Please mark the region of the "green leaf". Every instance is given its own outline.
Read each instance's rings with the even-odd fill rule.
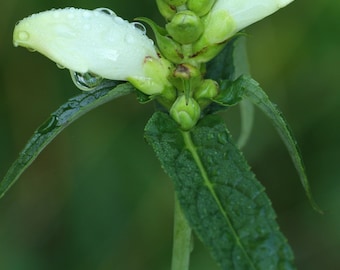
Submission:
[[[206,116],[190,131],[185,132],[180,130],[175,122],[166,113],[156,112],[148,123],[145,130],[145,138],[151,145],[159,158],[164,169],[174,182],[178,199],[191,227],[208,248],[222,269],[230,269],[247,270],[251,269],[282,270],[294,269],[292,252],[285,238],[281,233],[275,220],[276,217],[270,201],[264,192],[264,188],[255,178],[241,153],[232,141],[229,134],[220,118],[215,115]]]
[[[0,183],[0,199],[16,181],[20,176],[31,164],[45,147],[66,127],[84,114],[101,105],[119,97],[133,92],[136,89],[129,83],[120,84],[112,88],[112,81],[111,83],[105,84],[99,89],[83,93],[70,99],[58,109],[54,112],[51,115],[35,132],[19,155],[18,159],[12,164],[4,178]]]
[[[239,91],[244,97],[248,99],[263,111],[266,115],[272,122],[284,143],[288,151],[296,169],[298,173],[302,184],[305,190],[307,196],[313,208],[318,212],[322,213],[322,211],[319,207],[315,202],[312,195],[311,189],[309,184],[301,154],[296,141],[287,122],[280,111],[278,110],[277,106],[270,101],[266,93],[262,89],[257,82],[248,76],[242,76],[232,83],[235,92]]]
[[[243,98],[244,94],[244,88],[239,88],[237,84],[235,86],[234,81],[228,80],[224,80],[220,82],[220,93],[212,100],[215,102],[221,105],[226,106],[230,106],[238,104]]]

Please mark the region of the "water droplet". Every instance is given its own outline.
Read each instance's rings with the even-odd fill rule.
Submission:
[[[125,20],[118,16],[116,16],[115,18],[114,16],[114,21],[118,24],[124,24]]]
[[[146,29],[144,25],[142,23],[138,22],[134,22],[130,23],[134,26],[134,28],[139,30],[144,34],[146,34]]]
[[[18,34],[18,39],[21,41],[26,41],[28,40],[30,36],[28,32],[24,31],[20,31]]]
[[[38,129],[37,132],[41,134],[45,134],[53,130],[57,125],[59,120],[57,116],[53,115],[51,115],[51,117],[44,122]]]
[[[87,10],[83,10],[82,16],[84,17],[82,18],[88,18],[92,16],[92,15],[91,11]]]
[[[70,71],[71,77],[75,85],[81,90],[85,91],[89,91],[93,90],[100,85],[103,80],[103,78],[97,75],[93,74],[89,72],[85,73],[81,73],[73,71]]]
[[[96,11],[102,12],[109,15],[117,17],[115,16],[117,16],[115,12],[107,8],[97,8],[93,10]]]
[[[64,66],[60,64],[56,63],[57,67],[60,69],[65,69],[65,66]]]

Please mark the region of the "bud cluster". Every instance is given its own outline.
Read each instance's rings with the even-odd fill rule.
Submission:
[[[188,130],[195,126],[201,115],[201,110],[210,104],[212,99],[218,94],[218,84],[214,81],[204,79],[205,63],[215,56],[218,52],[214,43],[211,47],[211,42],[205,42],[206,46],[202,45],[205,39],[206,25],[205,19],[208,15],[216,0],[157,0],[157,4],[161,13],[165,18],[167,22],[164,28],[157,25],[149,19],[142,18],[142,20],[150,25],[154,32],[156,37],[158,48],[163,56],[173,63],[172,71],[168,78],[171,83],[177,90],[177,97],[170,107],[170,114],[183,130]]]
[[[219,92],[219,85],[215,81],[208,79],[204,79],[205,63],[209,61],[217,55],[223,48],[229,39],[239,31],[251,24],[271,14],[280,8],[292,2],[292,0],[264,0],[260,1],[246,0],[156,0],[160,13],[163,15],[167,22],[164,28],[157,25],[149,19],[142,18],[142,20],[150,25],[156,36],[157,44],[161,54],[173,64],[172,71],[169,76],[168,79],[177,91],[177,99],[170,107],[170,113],[174,120],[177,121],[183,130],[188,130],[195,126],[196,122],[199,120],[202,109],[209,105]]]

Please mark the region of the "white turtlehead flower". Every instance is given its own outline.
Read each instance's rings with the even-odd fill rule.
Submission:
[[[223,42],[239,31],[252,24],[270,15],[293,1],[294,0],[217,0],[209,14],[205,19],[206,32],[205,33],[205,38],[211,42],[211,44],[215,44]]]
[[[15,27],[13,35],[13,42],[15,46],[22,46],[39,52],[63,67],[79,73],[85,73],[90,72],[104,78],[114,80],[132,80],[137,88],[140,81],[145,89],[139,89],[149,94],[157,94],[163,91],[164,85],[169,83],[165,79],[168,68],[167,63],[159,57],[152,40],[145,35],[145,29],[141,29],[139,23],[130,23],[117,16],[111,10],[103,8],[91,10],[72,8],[50,10],[32,15],[20,21]],[[149,66],[151,62],[158,69],[158,75],[164,78],[154,78]]]

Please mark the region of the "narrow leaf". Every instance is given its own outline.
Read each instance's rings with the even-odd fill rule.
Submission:
[[[86,113],[103,104],[119,97],[134,92],[134,87],[127,83],[118,85],[112,88],[112,82],[110,87],[105,85],[99,89],[83,93],[70,99],[58,109],[54,112],[51,115],[35,132],[19,155],[18,159],[12,164],[4,178],[0,183],[0,199],[16,181],[20,176],[31,164],[45,147],[66,127],[73,122]]]
[[[146,126],[145,133],[146,138],[153,148],[161,162],[164,169],[173,180],[179,201],[183,211],[194,231],[209,249],[222,269],[228,269],[247,270],[251,269],[282,270],[294,269],[292,252],[286,240],[279,230],[270,201],[264,192],[264,189],[256,179],[239,150],[233,143],[227,130],[220,118],[215,115],[206,116],[191,131],[185,132],[180,130],[177,125],[167,114],[159,112],[154,114]]]
[[[248,99],[262,110],[271,121],[274,126],[282,139],[288,151],[296,169],[298,173],[302,184],[305,190],[307,196],[313,208],[318,212],[322,213],[322,211],[319,207],[315,202],[313,198],[311,190],[305,170],[305,167],[303,162],[301,153],[299,149],[296,141],[287,122],[280,111],[278,110],[277,106],[270,101],[266,93],[262,89],[257,82],[248,76],[242,76],[233,83],[233,87],[239,89],[239,91],[243,93],[244,97]]]

